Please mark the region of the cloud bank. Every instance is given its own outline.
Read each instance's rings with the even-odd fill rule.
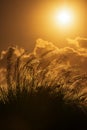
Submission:
[[[84,38],[78,37],[74,39],[68,39],[69,44],[74,44],[77,48],[81,48],[82,50],[82,48],[87,49],[87,38]]]

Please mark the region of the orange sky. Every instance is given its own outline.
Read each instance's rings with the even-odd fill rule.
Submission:
[[[55,43],[62,43],[67,38],[74,38],[78,36],[82,37],[86,37],[87,35],[87,1],[85,0],[30,0],[32,1],[26,0],[14,0],[16,1],[10,0],[0,0],[0,52],[2,49],[6,49],[10,44],[15,44],[15,43],[25,48],[26,49],[30,50],[33,48],[35,41],[38,38],[42,38],[51,41]],[[61,29],[58,27],[57,26],[55,27],[53,22],[51,18],[51,16],[55,9],[56,9],[63,5],[64,4],[71,9],[72,9],[75,15],[76,19],[74,24],[76,24],[71,28],[66,28],[66,30]]]

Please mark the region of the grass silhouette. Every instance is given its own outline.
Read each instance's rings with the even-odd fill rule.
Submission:
[[[63,99],[63,95],[61,94],[52,93],[52,90],[47,88],[42,87],[35,91],[27,91],[26,89],[20,90],[15,92],[15,95],[13,90],[7,93],[9,94],[6,95],[6,99],[4,99],[4,103],[1,99],[0,104],[0,129],[15,130],[19,130],[17,129],[24,130],[38,130],[51,129],[55,130],[60,129],[86,129],[87,127],[87,117],[83,110],[81,109],[73,103],[66,103]]]
[[[3,130],[48,130],[53,129],[51,130],[74,129],[72,130],[79,129],[87,129],[87,109],[80,105],[80,107],[78,101],[75,102],[64,99],[64,94],[66,94],[62,91],[62,87],[61,85],[57,85],[57,86],[52,83],[51,82],[50,86],[46,83],[45,83],[41,85],[38,84],[36,78],[35,65],[33,69],[31,62],[33,60],[32,59],[26,63],[26,65],[21,66],[20,62],[21,58],[21,56],[17,58],[14,66],[15,70],[13,72],[12,68],[13,64],[12,61],[13,51],[10,47],[9,51],[9,55],[7,57],[7,90],[3,89],[5,88],[0,88],[0,129]],[[27,79],[28,74],[30,79],[31,80],[28,79],[27,81]],[[58,89],[58,91],[55,90]]]

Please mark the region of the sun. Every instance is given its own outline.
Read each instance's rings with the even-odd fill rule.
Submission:
[[[57,10],[54,15],[54,19],[55,23],[61,26],[68,26],[72,23],[73,19],[73,16],[70,10],[63,8],[64,9]]]
[[[62,24],[67,24],[71,21],[71,17],[70,13],[66,10],[62,10],[62,11],[58,13],[57,20]]]

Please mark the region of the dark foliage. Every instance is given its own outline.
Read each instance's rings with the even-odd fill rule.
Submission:
[[[20,61],[21,57],[18,58],[15,67],[14,77],[16,78],[14,80],[11,75],[13,71],[12,71],[10,66],[12,66],[11,61],[12,52],[11,50],[11,54],[8,55],[7,70],[7,85],[8,85],[7,90],[6,92],[5,89],[0,89],[1,94],[0,103],[0,130],[51,130],[49,129],[56,130],[70,130],[83,129],[81,130],[87,129],[87,110],[79,105],[78,101],[74,102],[72,99],[72,101],[66,100],[64,98],[64,93],[62,90],[60,85],[55,86],[51,82],[52,86],[47,85],[47,83],[43,86],[44,85],[40,86],[36,82],[36,77],[35,79],[36,74],[34,69],[33,69],[31,64],[27,63],[29,64],[23,65],[22,70],[20,67]],[[26,77],[29,73],[30,75],[30,81],[28,81]],[[58,91],[55,91],[57,87]]]
[[[3,101],[0,102],[0,129],[3,130],[47,130],[54,129],[52,130],[71,129],[87,129],[87,117],[85,112],[75,104],[73,103],[66,103],[63,99],[63,95],[54,95],[57,93],[53,93],[51,92],[52,90],[47,88],[41,87],[42,88],[38,88],[37,91],[29,91],[29,92],[25,89],[21,90],[14,95],[13,91],[7,94],[7,98]]]

